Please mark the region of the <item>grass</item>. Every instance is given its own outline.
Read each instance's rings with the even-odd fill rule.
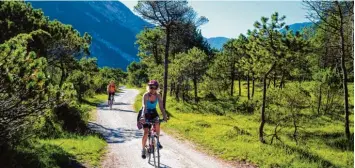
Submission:
[[[138,112],[142,107],[142,103],[143,93],[147,92],[146,91],[145,89],[141,88],[139,89],[138,89],[140,93],[136,98],[133,106],[135,111]]]
[[[332,118],[326,115],[310,119],[309,122],[302,123],[303,128],[300,131],[298,145],[292,139],[293,128],[287,127],[283,128],[280,134],[280,138],[282,142],[277,141],[270,145],[270,137],[266,137],[268,144],[263,144],[259,142],[258,137],[259,117],[260,119],[259,109],[256,110],[254,114],[245,114],[237,112],[227,112],[223,115],[212,114],[207,111],[202,113],[199,109],[201,106],[187,103],[177,102],[172,98],[168,97],[167,104],[170,115],[170,119],[168,123],[161,126],[165,131],[178,137],[187,139],[193,141],[201,148],[225,160],[246,161],[257,165],[261,167],[353,167],[354,163],[353,156],[354,158],[353,146],[349,148],[346,144],[346,140],[343,135],[344,129],[343,122]],[[265,127],[265,133],[271,133],[276,125],[267,123]],[[246,100],[246,88],[243,84],[242,95],[238,101]],[[255,97],[260,96],[260,88],[256,88]],[[349,93],[353,92],[353,85],[349,84]],[[351,114],[349,122],[353,123],[353,116]],[[351,132],[354,133],[353,124],[351,125]],[[136,103],[141,101],[138,96]],[[353,95],[351,94],[350,100],[353,100]]]
[[[3,160],[6,162],[2,162],[2,166],[7,167],[28,167],[45,168],[52,167],[50,168],[69,167],[95,167],[99,166],[101,156],[105,153],[106,142],[98,137],[90,135],[88,136],[68,135],[64,138],[54,139],[33,139],[26,142],[26,143],[16,147],[17,148],[6,153],[8,160]],[[16,166],[12,165],[16,162]]]
[[[35,139],[29,140],[24,144],[18,146],[16,150],[13,150],[10,158],[15,158],[16,167],[41,167],[45,168],[49,167],[53,168],[60,167],[99,167],[100,161],[106,150],[107,143],[101,138],[94,134],[82,134],[80,135],[75,133],[63,132],[63,136],[59,138],[47,139]],[[98,94],[92,97],[86,97],[80,106],[80,110],[84,112],[84,113],[89,112],[89,117],[85,119],[94,120],[96,119],[96,111],[97,105],[105,101],[107,98],[107,94]]]
[[[81,104],[82,108],[83,108],[87,111],[89,111],[89,120],[91,121],[95,121],[97,118],[97,105],[106,101],[107,99],[107,94],[97,94],[92,97],[89,97],[85,98],[84,103]]]
[[[100,161],[101,157],[105,152],[105,148],[107,144],[104,140],[96,136],[88,135],[90,136],[74,136],[66,138],[55,139],[47,140],[40,140],[41,144],[46,145],[51,145],[60,147],[63,151],[74,157],[76,161],[80,163],[84,163],[86,165],[90,167],[96,167],[100,165]]]
[[[75,156],[75,159],[81,163],[84,163],[92,167],[96,167],[99,165],[101,156],[105,153],[105,148],[107,144],[104,140],[96,136],[92,135],[82,136],[84,135],[69,135],[68,138],[53,139],[45,140],[41,140],[41,143],[45,144],[54,145],[60,146],[64,151],[71,155]],[[81,109],[82,108],[89,112],[89,121],[95,121],[97,117],[97,105],[107,100],[107,94],[97,94],[92,97],[86,97],[84,101],[81,105]]]

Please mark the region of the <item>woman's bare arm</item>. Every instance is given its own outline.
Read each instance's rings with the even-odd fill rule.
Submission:
[[[142,110],[143,114],[142,112],[142,117],[144,117],[144,113],[146,113],[147,107],[147,94],[146,92],[143,96],[142,102],[143,112]]]
[[[162,113],[164,117],[165,120],[167,117],[166,111],[165,110],[163,106],[163,102],[161,97],[159,93],[157,96],[159,103],[160,110]]]

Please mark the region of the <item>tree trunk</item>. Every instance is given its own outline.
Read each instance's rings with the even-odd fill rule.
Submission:
[[[183,87],[182,93],[183,91],[182,95],[183,93],[183,101],[187,102],[188,98],[187,92],[188,90],[188,80],[185,80],[185,84],[184,82]]]
[[[172,82],[171,84],[170,91],[170,95],[171,97],[174,92],[175,86],[175,82]]]
[[[247,78],[247,92],[248,100],[250,100],[250,84],[249,73],[248,71]]]
[[[328,113],[327,112],[329,108],[329,104],[330,94],[330,89],[327,89],[327,98],[325,107],[324,112],[324,113]]]
[[[271,83],[271,79],[268,80],[267,88],[269,88]]]
[[[282,71],[282,76],[280,82],[279,88],[282,89],[284,86],[284,73]]]
[[[266,97],[266,88],[267,90],[266,83],[267,75],[264,75],[263,82],[263,99],[261,113],[261,123],[259,129],[259,140],[263,143],[265,143],[264,136],[263,137],[264,133],[263,130],[265,122],[265,113]]]
[[[185,90],[185,84],[183,84],[182,87],[182,98],[183,102],[186,101]]]
[[[320,84],[319,88],[319,92],[318,101],[317,112],[319,116],[320,114],[320,110],[322,98],[322,89]]]
[[[239,90],[239,96],[241,96],[241,82],[240,75],[238,80]]]
[[[170,35],[170,28],[168,27],[166,27],[166,41],[165,48],[164,65],[164,78],[163,95],[163,106],[165,110],[166,107],[166,101],[167,93],[168,77],[168,63],[169,51]]]
[[[255,82],[254,73],[252,73],[252,96],[251,96],[253,99],[254,95],[254,91],[255,87],[254,89],[255,85]]]
[[[335,2],[338,7],[340,19],[340,28],[341,46],[341,66],[343,77],[343,81],[344,101],[345,122],[345,134],[349,143],[350,143],[350,136],[349,121],[349,117],[348,100],[348,96],[347,77],[347,71],[345,65],[345,43],[343,26],[344,26],[342,10],[341,11],[341,7],[338,1],[335,1]]]
[[[78,100],[81,104],[83,99],[82,98],[82,94],[83,94],[80,87],[82,85],[80,81],[79,83],[79,86],[77,86],[78,88],[78,94],[77,92],[78,98]]]
[[[56,95],[57,104],[58,102],[59,104],[61,91],[62,86],[64,83],[66,77],[66,73],[63,62],[61,60],[61,68],[60,66],[61,70],[61,76],[59,84],[59,90]]]
[[[297,120],[297,117],[294,113],[293,111],[292,113],[293,123],[294,129],[293,138],[295,141],[298,146],[297,136],[298,132]]]
[[[233,96],[234,91],[234,87],[235,73],[235,64],[236,63],[232,62],[231,69],[231,90],[230,95]]]
[[[266,74],[265,72],[265,74],[263,78],[263,96],[262,100],[261,117],[261,121],[259,129],[259,139],[261,143],[266,143],[264,139],[264,134],[263,129],[266,121],[265,118],[265,114],[266,100],[267,86],[266,88],[267,77],[269,74],[274,68],[276,64],[275,62]]]
[[[197,88],[197,81],[194,77],[193,84],[194,82],[194,87],[195,99],[195,103],[199,102],[198,101]]]
[[[161,60],[160,62],[161,59],[159,59],[158,50],[158,44],[155,44],[154,47],[154,49],[153,49],[155,61],[157,65],[161,64]]]
[[[276,73],[274,73],[273,78],[273,83],[275,89],[276,87]]]
[[[179,93],[180,85],[178,82],[175,90],[175,97],[178,102],[179,100]]]

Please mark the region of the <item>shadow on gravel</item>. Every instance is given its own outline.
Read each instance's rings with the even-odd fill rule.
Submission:
[[[106,111],[112,111],[123,112],[136,113],[135,111],[131,110],[125,110],[118,108],[114,108],[110,109],[110,108],[106,106],[102,106],[98,108],[101,110]]]
[[[169,166],[162,163],[161,162],[159,167],[162,168],[173,168]],[[154,167],[154,161],[151,160],[151,162],[149,162],[150,165]]]
[[[119,102],[114,102],[113,105],[131,105],[133,104]]]
[[[135,111],[131,110],[129,110],[117,109],[119,112],[130,112],[135,113]]]
[[[19,149],[10,149],[5,151],[1,151],[0,156],[0,164],[2,168],[45,168],[49,167],[82,168],[86,166],[78,162],[75,156],[66,152],[60,145],[48,144],[42,144],[37,142],[32,144],[30,143],[23,144]]]
[[[125,112],[135,113],[135,111],[131,110],[125,110],[118,108],[114,108],[110,109],[110,108],[106,106],[99,107],[100,110],[109,111]]]
[[[88,125],[90,129],[96,132],[101,134],[103,138],[108,142],[106,143],[123,143],[127,141],[130,141],[134,139],[141,139],[143,135],[143,133],[141,130],[135,129],[119,128],[115,129],[107,128],[99,124],[91,122],[89,122]]]

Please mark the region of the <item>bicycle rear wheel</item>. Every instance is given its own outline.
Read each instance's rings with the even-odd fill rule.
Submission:
[[[109,103],[110,105],[110,110],[112,110],[113,102],[114,99],[112,95]]]
[[[148,163],[150,163],[151,157],[150,147],[148,146],[146,150],[146,154],[148,154]],[[150,141],[149,140],[149,142],[150,142]]]

